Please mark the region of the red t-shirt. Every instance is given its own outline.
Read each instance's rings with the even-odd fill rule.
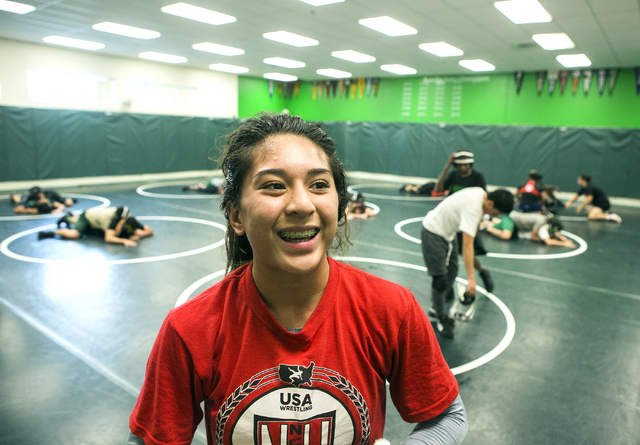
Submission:
[[[197,297],[170,311],[158,335],[148,361],[145,381],[130,420],[130,430],[148,444],[189,444],[203,416],[199,403],[205,402],[204,416],[209,444],[309,445],[342,444],[365,444],[383,436],[385,416],[386,381],[390,382],[390,391],[394,404],[405,421],[415,423],[430,419],[445,410],[458,395],[457,383],[442,355],[428,318],[409,290],[345,264],[330,259],[330,278],[320,302],[300,333],[291,333],[279,325],[262,300],[253,282],[250,265],[243,266]]]

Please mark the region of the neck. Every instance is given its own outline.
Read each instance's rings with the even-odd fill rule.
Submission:
[[[293,329],[303,327],[319,303],[329,279],[329,266],[327,258],[315,269],[303,274],[293,274],[281,271],[262,270],[254,264],[252,268],[252,274],[257,290],[271,313],[281,326],[287,329]]]

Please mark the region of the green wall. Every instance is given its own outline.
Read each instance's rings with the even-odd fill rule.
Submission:
[[[239,117],[248,117],[263,110],[278,111],[285,109],[308,120],[467,124],[480,125],[508,125],[570,127],[640,128],[640,95],[636,95],[635,74],[634,69],[621,69],[618,74],[613,93],[609,93],[607,83],[603,95],[599,95],[595,69],[588,94],[583,91],[584,83],[581,78],[576,94],[572,94],[572,87],[570,78],[562,95],[558,83],[553,94],[549,95],[549,83],[546,79],[541,95],[537,94],[536,73],[532,72],[525,73],[520,93],[516,93],[516,86],[513,74],[487,74],[462,76],[381,78],[377,97],[373,93],[360,99],[357,94],[355,99],[322,95],[313,100],[313,86],[311,82],[301,82],[298,98],[286,98],[275,91],[273,97],[269,97],[268,80],[243,77],[239,77]]]

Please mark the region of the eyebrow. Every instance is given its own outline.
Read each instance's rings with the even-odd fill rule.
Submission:
[[[285,176],[286,172],[284,169],[276,168],[273,169],[267,169],[261,170],[254,175],[254,180],[262,176],[272,174],[278,176]],[[307,171],[307,176],[316,176],[327,173],[331,175],[331,170],[324,168],[314,168]]]

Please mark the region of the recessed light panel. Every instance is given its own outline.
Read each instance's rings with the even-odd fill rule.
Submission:
[[[92,50],[96,50],[101,49],[105,47],[105,45],[101,43],[83,40],[71,38],[52,35],[44,38],[43,39],[44,42],[59,45],[83,49]]]
[[[238,66],[221,63],[213,64],[208,66],[212,70],[231,73],[240,74],[249,72],[249,68]]]
[[[298,61],[279,57],[274,58],[266,58],[262,61],[267,64],[289,68],[302,68],[307,65],[303,62]]]
[[[316,72],[317,74],[329,77],[336,78],[348,78],[352,77],[352,74],[348,72],[343,71],[334,69],[318,69]]]
[[[263,38],[298,47],[302,47],[315,46],[319,44],[317,40],[309,38],[285,31],[279,31],[275,32],[263,33]]]
[[[101,22],[103,23],[93,24],[93,29],[114,34],[116,34],[145,40],[160,37],[160,33],[153,31],[135,27],[120,24],[109,22]]]
[[[313,6],[323,6],[325,5],[343,2],[346,0],[299,0],[305,3],[309,4]]]
[[[192,45],[192,48],[197,50],[211,53],[216,54],[228,56],[232,56],[241,55],[245,53],[245,51],[241,49],[212,43],[208,42],[205,42]]]
[[[262,76],[267,79],[281,81],[285,82],[289,82],[298,80],[297,76],[290,75],[279,73],[266,73]]]
[[[455,47],[444,42],[436,42],[434,43],[428,43],[420,44],[419,48],[425,51],[440,57],[462,56],[465,53],[463,51]]]
[[[357,63],[366,63],[375,61],[376,59],[375,57],[352,50],[345,50],[343,51],[334,51],[330,54],[334,57],[346,60]]]
[[[416,74],[417,70],[409,67],[398,64],[387,64],[380,66],[382,70],[396,74],[403,75],[407,75]]]
[[[369,28],[384,34],[395,37],[396,36],[412,35],[417,34],[417,30],[414,28],[387,16],[373,18],[361,19],[358,23]]]
[[[219,25],[236,22],[236,17],[200,7],[181,2],[160,8],[162,12],[189,19],[213,25]]]
[[[565,67],[569,68],[578,67],[586,67],[591,66],[591,62],[586,55],[582,54],[575,54],[573,55],[560,55],[556,57],[557,61],[561,63]]]
[[[547,34],[536,34],[532,36],[533,40],[540,45],[543,49],[547,50],[551,50],[570,49],[575,47],[574,43],[569,37],[566,33],[549,33]]]
[[[186,57],[172,55],[154,52],[144,52],[139,54],[139,57],[144,59],[157,61],[175,64],[179,63],[183,63],[187,61]]]
[[[479,59],[475,59],[473,60],[463,60],[459,61],[459,65],[464,67],[473,71],[495,71],[495,66],[483,60]]]
[[[19,14],[23,14],[28,13],[36,9],[34,6],[6,0],[0,0],[0,10]]]
[[[519,24],[535,23],[550,22],[552,19],[548,12],[547,12],[537,0],[508,0],[506,1],[499,1],[494,3],[494,6],[510,20],[514,23]]]

